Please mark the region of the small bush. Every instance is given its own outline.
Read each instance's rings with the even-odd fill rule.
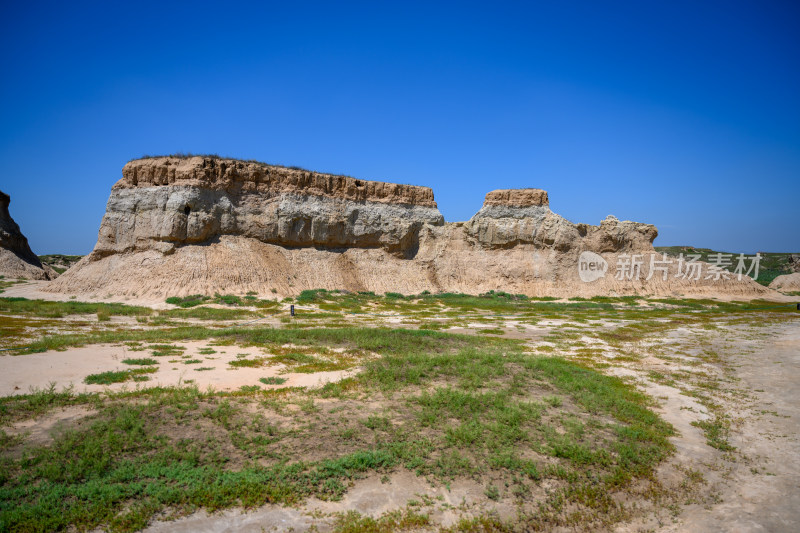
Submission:
[[[317,301],[324,298],[322,297],[328,292],[324,289],[313,289],[309,290],[303,290],[297,298],[297,303],[309,303]]]
[[[215,292],[214,301],[215,303],[232,306],[239,306],[243,304],[242,300],[240,297],[233,295],[221,295]]]
[[[92,374],[86,377],[84,381],[87,384],[99,384],[103,385],[108,384],[124,382],[130,378],[130,371],[126,370],[121,371],[110,371],[97,374]]]
[[[166,303],[178,306],[184,308],[194,307],[203,303],[209,299],[210,297],[198,294],[182,297],[170,297],[166,299]]]
[[[263,377],[259,379],[260,382],[267,385],[280,385],[286,382],[288,379],[275,376],[271,376],[269,377]]]

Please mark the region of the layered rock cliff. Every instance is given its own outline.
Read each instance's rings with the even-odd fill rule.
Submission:
[[[8,278],[45,279],[52,279],[56,273],[50,269],[45,269],[36,255],[30,249],[27,239],[9,213],[10,196],[0,191],[0,274]]]
[[[221,235],[240,236],[282,246],[334,248],[381,248],[400,257],[413,253],[417,243],[419,230],[424,224],[442,225],[444,220],[436,205],[431,188],[358,180],[353,178],[249,162],[202,157],[182,159],[164,157],[132,161],[124,167],[122,179],[113,186],[93,257],[151,249],[170,254],[177,246],[207,242]]]
[[[621,222],[611,215],[598,226],[573,223],[551,211],[547,192],[539,189],[518,189],[514,190],[498,190],[487,193],[483,207],[467,222],[467,234],[486,248],[506,248],[524,244],[531,244],[543,248],[553,248],[564,253],[579,248],[593,250],[597,252],[618,252],[640,250],[652,250],[652,243],[657,235],[657,229],[651,225],[627,221]]]
[[[124,167],[122,179],[113,186],[94,251],[49,286],[48,290],[161,298],[170,295],[224,292],[294,295],[305,289],[319,288],[414,293],[425,290],[479,293],[494,289],[536,296],[583,296],[623,294],[756,296],[769,291],[747,278],[720,285],[706,279],[682,279],[676,265],[658,268],[658,276],[648,276],[647,256],[655,254],[652,245],[658,231],[652,225],[607,218],[598,225],[576,224],[550,211],[547,192],[537,189],[499,190],[488,193],[483,206],[468,222],[445,223],[429,188],[369,181],[259,163],[209,157],[163,157],[132,161]],[[579,257],[590,251],[606,263],[610,274],[587,283],[579,274]],[[639,278],[613,276],[613,265],[628,256],[640,257]]]

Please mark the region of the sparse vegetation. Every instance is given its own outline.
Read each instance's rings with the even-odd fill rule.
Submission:
[[[198,294],[188,296],[180,297],[168,297],[165,302],[183,308],[188,308],[203,304],[210,299],[208,296]]]
[[[258,380],[265,385],[280,385],[286,382],[288,379],[275,376],[271,376],[269,377],[263,377]]]
[[[133,530],[142,526],[178,492],[188,507],[222,508],[240,504],[255,505],[271,501],[291,503],[312,495],[328,498],[343,494],[346,480],[361,472],[409,468],[444,480],[463,475],[503,475],[515,471],[527,472],[530,484],[550,475],[545,467],[519,457],[517,447],[523,444],[564,462],[562,468],[578,479],[596,479],[604,471],[616,487],[647,473],[669,450],[670,428],[647,408],[647,399],[623,383],[557,359],[536,357],[521,351],[519,342],[412,330],[364,329],[239,331],[253,343],[317,345],[325,355],[325,346],[345,345],[382,354],[380,359],[369,360],[363,373],[333,395],[334,387],[321,388],[319,395],[344,398],[353,387],[380,395],[391,392],[390,412],[401,414],[399,426],[377,412],[363,418],[363,428],[383,434],[383,444],[340,453],[347,441],[320,426],[286,434],[270,429],[263,417],[254,427],[242,405],[228,402],[223,395],[188,389],[153,389],[135,393],[136,404],[105,403],[91,427],[60,438],[51,448],[35,449],[25,470],[41,482],[30,496],[20,490],[21,470],[13,470],[0,493],[3,501],[17,501],[15,508],[0,508],[7,523],[58,529],[80,518],[87,526],[128,524]],[[530,386],[543,379],[569,396],[588,413],[597,412],[616,419],[611,438],[585,428],[560,434],[548,428],[561,424],[559,415],[550,416],[545,405],[530,397]],[[87,508],[80,498],[69,498],[66,513],[48,505],[50,491],[76,495],[92,487],[111,487],[110,479],[120,479],[121,469],[133,467],[144,475],[115,485],[118,497],[105,499],[100,507]],[[222,433],[206,434],[211,440],[172,442],[158,427],[171,427],[199,415],[211,418]],[[273,457],[269,465],[230,470],[207,454],[221,438],[232,438],[242,458]],[[330,441],[327,452],[311,463],[284,460],[270,444],[277,439],[296,452],[303,439],[312,444],[317,437]],[[141,369],[106,373],[87,378],[87,382],[109,384],[135,379]],[[339,410],[325,415],[331,426],[349,423],[355,413],[343,402]],[[298,402],[302,413],[319,411],[312,398],[289,395],[282,400]],[[309,354],[298,351],[280,355],[297,365],[315,363]],[[266,393],[257,386],[244,386],[236,394],[258,395]],[[257,366],[267,359],[233,360],[241,366]],[[232,484],[216,489],[209,479],[228,478]],[[147,498],[141,499],[130,492],[145,482]],[[64,466],[76,455],[87,459],[82,465]],[[158,467],[169,456],[172,471]],[[89,453],[95,449],[105,449],[103,458]],[[416,437],[422,430],[429,435],[423,442]],[[263,379],[263,384],[281,384],[278,380]],[[440,425],[443,413],[449,424]],[[132,496],[135,506],[126,504]]]
[[[137,369],[114,371],[109,371],[97,374],[92,374],[86,377],[84,381],[87,384],[107,385],[117,383],[122,383],[128,381],[145,381],[149,379],[145,374],[156,372],[155,368],[137,368]]]
[[[148,316],[153,313],[152,309],[146,307],[130,306],[122,304],[88,303],[73,301],[57,301],[31,300],[19,297],[7,298],[0,297],[0,313],[51,318],[62,318],[69,315],[96,314],[98,318],[102,315],[107,317],[114,316]]]
[[[605,367],[663,355],[645,343],[688,325],[706,333],[718,321],[752,320],[756,313],[761,322],[786,320],[790,312],[765,303],[619,297],[560,301],[530,299],[502,292],[473,296],[455,294],[383,295],[316,290],[298,296],[309,308],[282,327],[164,324],[129,329],[100,324],[32,339],[17,338],[13,353],[24,354],[88,344],[119,343],[153,357],[127,358],[122,363],[137,367],[87,376],[86,384],[129,383],[121,391],[79,395],[51,390],[0,399],[1,422],[35,417],[60,406],[91,405],[90,419],[56,436],[51,445],[35,445],[0,433],[0,450],[24,447],[24,455],[0,456],[0,522],[13,530],[142,529],[155,516],[176,517],[204,508],[255,507],[266,503],[299,504],[308,498],[338,499],[354,479],[372,474],[387,480],[406,469],[442,486],[469,478],[488,501],[515,501],[520,511],[510,524],[489,515],[458,523],[455,530],[542,530],[583,526],[609,529],[643,501],[674,501],[684,493],[671,493],[657,483],[654,470],[671,454],[673,429],[652,410],[654,401],[626,380],[602,374]],[[697,424],[716,453],[736,453],[729,438],[730,422],[714,400],[726,391],[711,375],[661,371],[643,372],[642,377],[665,386],[676,387],[708,409],[713,417]],[[312,390],[285,387],[286,377],[270,376],[225,392],[197,388],[209,372],[277,365],[277,372],[314,372],[359,368],[359,373]],[[423,527],[430,522],[423,501],[375,519],[347,512],[334,519],[334,531],[349,531]],[[68,309],[0,298],[0,315],[23,321],[24,327],[3,318],[0,328],[37,327],[54,319],[46,314]],[[164,357],[181,369],[198,371],[179,389],[136,385],[156,372]],[[158,314],[177,321],[172,313],[205,312],[248,313],[260,300],[249,294],[228,299],[230,308],[190,306]],[[549,323],[554,325],[531,346],[501,334],[518,331],[520,324]],[[720,355],[707,345],[682,366],[720,364]],[[407,328],[382,328],[382,315],[401,317]],[[136,316],[132,307],[103,304],[123,316]],[[452,334],[430,328],[464,327],[470,334]],[[202,366],[196,354],[219,360],[215,366]],[[544,498],[531,499],[544,485],[549,488]],[[196,349],[189,341],[207,341],[207,347]]]
[[[129,358],[122,360],[122,363],[130,365],[138,365],[142,366],[155,365],[159,364],[157,360],[152,358]]]
[[[50,254],[37,256],[43,265],[49,266],[59,274],[62,274],[80,260],[84,256],[78,255]]]

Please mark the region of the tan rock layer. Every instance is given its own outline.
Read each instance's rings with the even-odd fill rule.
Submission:
[[[123,178],[115,184],[114,189],[171,185],[193,186],[211,190],[255,192],[271,197],[283,193],[324,196],[354,201],[366,201],[436,207],[432,189],[427,187],[361,180],[350,177],[270,165],[258,162],[198,156],[189,158],[161,157],[133,160],[123,167]]]
[[[539,206],[549,206],[549,201],[547,192],[540,189],[529,188],[527,189],[515,189],[495,190],[487,193],[483,206],[500,205],[520,207]]]
[[[646,260],[638,279],[617,281],[613,269],[621,254],[602,254],[611,268],[604,278],[590,283],[580,281],[577,254],[538,249],[533,245],[520,245],[513,248],[488,251],[471,246],[459,233],[464,229],[449,224],[434,231],[439,235],[423,235],[419,254],[412,260],[402,259],[381,249],[350,248],[342,251],[277,246],[246,237],[224,236],[211,244],[182,246],[169,256],[153,250],[113,255],[95,260],[86,258],[48,286],[47,291],[102,297],[114,296],[162,301],[168,296],[223,293],[243,294],[251,290],[267,298],[295,296],[303,290],[317,288],[414,294],[424,291],[480,294],[494,289],[534,297],[577,297],[639,295],[677,297],[717,297],[746,300],[772,297],[775,293],[748,278],[723,280],[681,280],[676,278],[676,264],[671,264],[666,281],[659,272],[648,281],[649,266]]]
[[[535,189],[490,191],[481,210],[467,222],[445,224],[429,188],[380,183],[242,161],[195,157],[186,159],[158,158],[133,161],[125,166],[122,179],[113,187],[95,250],[48,287],[52,292],[75,292],[157,297],[195,293],[225,292],[294,295],[303,290],[317,288],[412,293],[428,290],[473,293],[501,290],[535,296],[588,296],[614,294],[763,296],[772,292],[749,279],[714,284],[705,280],[685,281],[673,275],[644,281],[618,280],[610,275],[590,283],[582,281],[578,271],[579,256],[586,251],[601,254],[611,264],[622,254],[652,254],[657,230],[655,226],[608,217],[598,226],[573,223],[550,210],[546,191]]]

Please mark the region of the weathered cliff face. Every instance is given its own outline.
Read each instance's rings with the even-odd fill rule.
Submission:
[[[0,274],[10,278],[45,279],[51,279],[55,273],[50,270],[45,270],[37,256],[32,251],[25,236],[21,232],[19,227],[10,215],[9,209],[10,197],[0,190]]]
[[[658,234],[656,228],[651,225],[627,221],[621,222],[611,215],[598,226],[573,223],[550,211],[547,193],[538,189],[495,190],[487,194],[483,207],[466,225],[466,233],[487,249],[507,248],[523,244],[532,244],[541,248],[553,248],[561,252],[589,250],[597,252],[620,252],[640,250],[652,250],[652,243]]]
[[[550,211],[547,193],[539,189],[501,190],[488,193],[482,208],[468,222],[444,223],[430,188],[382,183],[255,163],[207,157],[143,159],[126,164],[122,179],[113,186],[95,250],[48,287],[48,291],[159,298],[196,293],[230,292],[288,296],[313,288],[415,293],[425,290],[476,293],[497,289],[534,296],[585,296],[621,294],[760,296],[769,291],[748,278],[721,286],[705,279],[681,280],[675,264],[649,279],[646,261],[658,232],[654,226],[608,217],[597,226],[573,223]],[[608,263],[609,275],[587,282],[579,276],[579,257],[588,250]],[[642,258],[641,279],[614,278],[612,266],[632,253]]]
[[[381,248],[402,257],[414,253],[420,228],[425,224],[440,225],[445,222],[436,205],[430,188],[376,182],[254,163],[198,157],[188,159],[160,158],[133,161],[124,166],[122,179],[113,187],[94,252],[95,256],[151,249],[170,254],[177,245],[205,243],[222,235],[234,235],[257,239],[262,242],[295,247],[348,248]]]

